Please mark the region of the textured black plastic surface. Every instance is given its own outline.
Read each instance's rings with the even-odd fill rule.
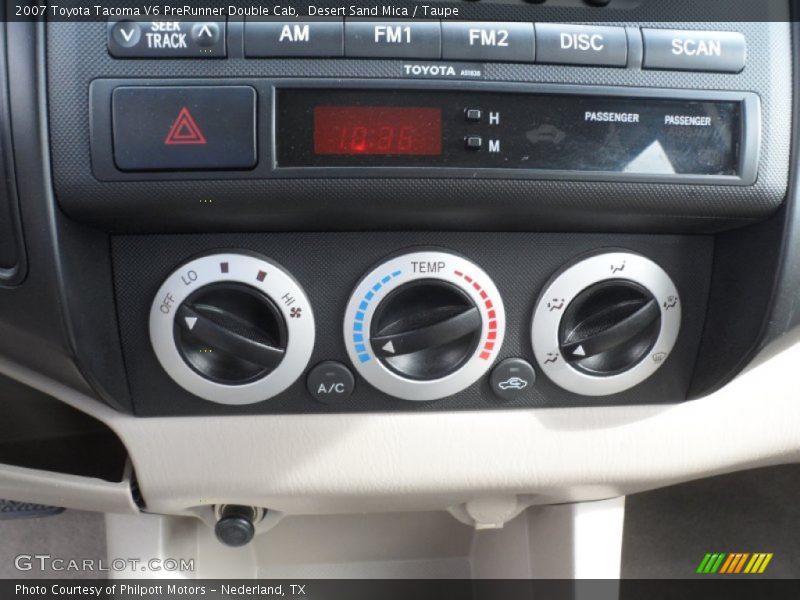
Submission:
[[[713,244],[711,237],[567,234],[393,232],[389,233],[320,233],[163,236],[119,236],[112,238],[115,279],[124,352],[135,412],[140,415],[283,413],[485,409],[516,407],[539,407],[677,402],[685,399],[705,318]],[[361,277],[386,256],[415,246],[436,246],[460,253],[473,260],[493,278],[503,298],[507,315],[506,338],[498,360],[518,356],[535,364],[530,341],[530,322],[536,300],[546,281],[566,263],[586,253],[609,247],[624,248],[644,254],[662,266],[674,280],[682,297],[683,323],[675,350],[661,369],[649,380],[628,392],[603,398],[586,398],[559,390],[541,372],[529,395],[504,403],[491,392],[487,376],[463,392],[435,402],[407,402],[388,397],[357,377],[355,392],[347,401],[332,405],[321,404],[309,396],[303,375],[285,392],[269,400],[248,406],[222,406],[196,398],[173,383],[160,366],[150,346],[147,324],[152,299],[160,284],[174,269],[193,255],[219,249],[242,249],[259,252],[281,264],[301,283],[310,299],[318,328],[315,349],[307,370],[323,360],[337,360],[350,365],[344,346],[342,320],[350,293]]]
[[[14,161],[11,130],[11,119],[9,114],[6,39],[6,23],[0,23],[0,175],[2,179],[0,183],[0,284],[18,284],[25,276],[25,256],[19,217],[19,211],[14,169]]]
[[[691,23],[639,22],[644,26],[742,30],[748,38],[749,54],[747,68],[739,75],[491,63],[484,65],[484,80],[746,91],[758,92],[763,102],[763,142],[758,183],[748,188],[701,186],[552,181],[379,179],[237,180],[100,183],[92,176],[89,154],[88,86],[94,78],[287,77],[330,77],[332,86],[341,78],[401,78],[403,60],[230,59],[214,61],[170,60],[114,60],[107,55],[103,23],[52,23],[48,32],[48,74],[52,93],[50,105],[53,162],[56,191],[62,208],[71,216],[122,232],[362,229],[540,229],[672,230],[720,230],[733,221],[764,218],[776,210],[786,193],[791,89],[786,83],[791,77],[789,24],[785,23]],[[598,14],[591,9],[548,12],[553,19],[590,20]],[[530,16],[521,5],[496,5],[494,19]],[[729,11],[734,20],[737,11],[732,4]],[[646,18],[646,9],[635,13]]]
[[[49,149],[47,145],[47,100],[45,92],[43,63],[46,34],[43,23],[10,22],[6,24],[9,80],[8,93],[17,190],[28,265],[26,277],[22,285],[0,290],[0,356],[88,395],[101,397],[114,407],[128,406],[128,391],[118,336],[111,276],[109,236],[64,217],[58,208],[52,192]],[[6,4],[3,9],[13,10],[13,6]]]

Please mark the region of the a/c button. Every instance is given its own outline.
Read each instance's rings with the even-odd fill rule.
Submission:
[[[323,403],[330,404],[345,400],[351,395],[354,390],[355,384],[354,377],[350,370],[343,364],[335,361],[324,361],[315,366],[309,373],[307,379],[307,388],[312,397]]]

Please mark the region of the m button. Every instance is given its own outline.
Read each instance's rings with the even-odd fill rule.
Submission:
[[[256,166],[256,91],[250,86],[215,86],[155,87],[119,87],[114,90],[112,100],[114,161],[119,169],[129,171],[212,170],[247,169]]]

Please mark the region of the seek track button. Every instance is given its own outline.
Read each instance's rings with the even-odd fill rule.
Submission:
[[[109,54],[116,58],[221,58],[226,56],[226,21],[185,21],[173,19],[161,19],[152,21],[133,21],[127,20],[109,21],[107,25],[107,44]]]

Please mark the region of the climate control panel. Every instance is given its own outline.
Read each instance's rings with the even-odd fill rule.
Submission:
[[[129,266],[117,270],[121,319],[120,327],[137,411],[142,414],[222,414],[483,409],[671,402],[685,398],[702,334],[713,245],[703,237],[663,236],[654,245],[652,237],[566,234],[470,234],[481,244],[464,244],[457,233],[337,234],[335,244],[327,234],[227,234],[201,237],[145,236],[116,240],[115,249]],[[197,240],[186,252],[170,252],[176,241]]]

